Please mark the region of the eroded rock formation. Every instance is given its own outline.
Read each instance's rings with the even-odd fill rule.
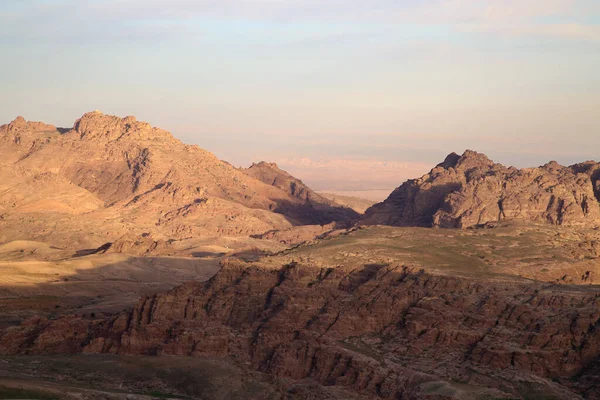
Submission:
[[[563,225],[575,225],[596,226],[600,224],[600,206],[598,201],[600,170],[600,163],[590,162],[564,167],[553,161],[538,168],[519,169],[495,163],[482,154],[467,150],[462,156],[452,153],[440,164],[420,178],[407,181],[394,191],[387,200],[368,209],[363,223],[403,226],[432,226],[452,228],[465,228],[500,221],[522,221]]]
[[[273,375],[295,379],[311,378],[325,385],[339,385],[380,398],[426,398],[433,382],[451,386],[451,382],[464,382],[495,398],[508,398],[526,387],[536,393],[540,391],[558,398],[575,398],[565,387],[578,382],[569,378],[585,375],[598,359],[600,352],[600,295],[597,291],[575,290],[515,279],[480,280],[472,278],[431,274],[422,269],[398,265],[366,265],[357,269],[317,267],[293,262],[277,268],[231,260],[209,283],[188,283],[165,294],[143,298],[132,311],[101,320],[72,316],[57,320],[33,319],[22,326],[8,330],[0,340],[0,351],[5,354],[100,353],[150,355],[185,355],[215,357],[231,356],[246,360],[256,369]],[[598,387],[576,387],[591,397],[600,395]]]

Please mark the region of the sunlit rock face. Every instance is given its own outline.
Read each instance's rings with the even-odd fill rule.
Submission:
[[[468,150],[462,156],[452,153],[440,164],[420,178],[408,181],[395,190],[385,201],[367,210],[363,223],[402,226],[429,226],[449,228],[466,228],[501,221],[519,221],[565,225],[596,226],[600,224],[599,189],[600,163],[590,162],[564,167],[552,161],[541,167],[520,169],[494,163],[484,155]]]

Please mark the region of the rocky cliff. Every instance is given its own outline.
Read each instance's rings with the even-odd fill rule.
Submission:
[[[0,339],[0,353],[10,354],[97,353],[151,355],[183,355],[203,357],[230,357],[249,364],[255,369],[281,378],[314,380],[322,384],[344,386],[367,396],[390,399],[509,398],[600,398],[598,386],[594,384],[600,352],[600,293],[597,287],[547,284],[510,275],[462,273],[391,263],[327,265],[318,260],[317,252],[339,248],[359,233],[351,233],[319,241],[315,250],[310,246],[254,263],[227,261],[217,275],[206,283],[188,283],[165,294],[142,298],[133,310],[102,319],[73,316],[52,321],[38,318],[6,331]],[[343,248],[356,250],[380,236],[374,231],[375,236],[368,236]],[[392,231],[386,240],[395,242],[399,233]]]
[[[565,167],[553,162],[537,168],[518,169],[495,163],[482,154],[467,150],[462,156],[452,153],[446,159],[421,178],[407,181],[399,187],[382,203],[375,205],[367,211],[363,222],[367,224],[381,224],[401,226],[431,226],[453,228],[465,228],[500,221],[517,221],[540,222],[558,225],[575,225],[596,226],[600,224],[600,163],[588,162]]]

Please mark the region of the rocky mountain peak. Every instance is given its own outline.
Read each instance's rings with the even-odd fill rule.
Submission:
[[[4,131],[13,133],[17,133],[30,131],[31,132],[52,132],[56,131],[56,127],[52,125],[46,124],[41,122],[37,122],[27,121],[23,116],[19,116],[9,123],[10,124],[0,126],[0,131]]]
[[[470,150],[466,150],[457,162],[456,167],[457,168],[465,170],[473,168],[487,168],[495,165],[495,163],[485,155],[485,154]]]
[[[437,165],[437,167],[449,170],[449,169],[468,170],[475,168],[488,168],[493,166],[496,164],[484,154],[471,150],[467,150],[461,155],[456,154],[458,153],[453,152],[448,155],[443,162]]]
[[[319,196],[303,184],[305,183],[294,177],[287,172],[279,168],[276,163],[261,162],[252,164],[248,169],[244,170],[246,174],[265,183],[279,188],[287,192],[293,196],[300,198],[307,201],[311,198],[316,198]],[[327,201],[323,199],[325,203]]]
[[[83,114],[66,133],[49,125],[28,122],[22,117],[0,128],[0,188],[11,188],[14,200],[4,193],[0,202],[0,214],[7,218],[19,218],[21,208],[36,211],[55,211],[62,216],[90,212],[85,221],[76,217],[63,219],[65,228],[53,236],[69,237],[73,231],[86,231],[96,247],[97,241],[108,242],[105,235],[120,236],[124,231],[145,229],[156,234],[157,240],[209,235],[254,235],[275,230],[286,230],[298,225],[326,225],[334,222],[349,223],[359,216],[355,212],[321,197],[297,179],[281,170],[274,164],[260,163],[249,169],[252,173],[236,169],[200,147],[186,145],[167,132],[140,121],[133,116],[120,117],[94,111]],[[123,216],[127,222],[116,227],[101,214],[108,209]],[[48,213],[31,220],[35,224],[54,227],[57,214]],[[52,177],[51,182],[43,185],[44,191],[31,183],[33,177],[47,173]],[[18,230],[31,232],[32,237],[41,229],[35,228]],[[95,234],[104,231],[99,240]]]
[[[556,161],[552,160],[541,167],[542,168],[549,171],[557,171],[561,170],[565,167],[560,164]]]
[[[272,162],[261,161],[257,163],[252,163],[252,165],[248,168],[269,168],[274,169],[281,170],[276,163]]]
[[[443,162],[437,165],[437,167],[441,167],[445,169],[454,168],[457,164],[461,157],[461,156],[454,152],[452,152],[447,156]]]
[[[576,225],[595,226],[600,225],[600,171],[600,164],[591,162],[565,167],[553,161],[537,168],[518,169],[495,163],[482,153],[466,150],[462,156],[452,153],[432,171],[419,179],[408,181],[395,190],[385,201],[367,210],[364,222],[370,224],[433,226],[453,228],[465,228],[504,220],[518,220],[559,225]]]
[[[133,116],[129,116],[122,118],[117,116],[104,114],[99,111],[92,111],[85,114],[75,122],[73,130],[81,139],[92,140],[106,140],[110,141],[127,139],[134,140],[175,140],[169,132],[153,127],[148,123],[139,121]]]
[[[8,125],[15,126],[22,126],[27,124],[27,122],[23,116],[18,116]]]

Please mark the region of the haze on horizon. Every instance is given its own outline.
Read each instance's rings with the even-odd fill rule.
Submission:
[[[185,142],[198,144],[234,164],[247,166],[254,161],[274,161],[318,190],[392,189],[405,179],[421,175],[451,152],[468,148],[487,153],[493,160],[521,167],[541,164],[553,159],[565,164],[599,158],[600,136],[600,3],[595,0],[407,0],[401,1],[315,0],[105,0],[6,0],[0,3],[0,125],[19,116],[67,127],[84,112],[97,109],[109,114],[132,115],[170,131]]]

